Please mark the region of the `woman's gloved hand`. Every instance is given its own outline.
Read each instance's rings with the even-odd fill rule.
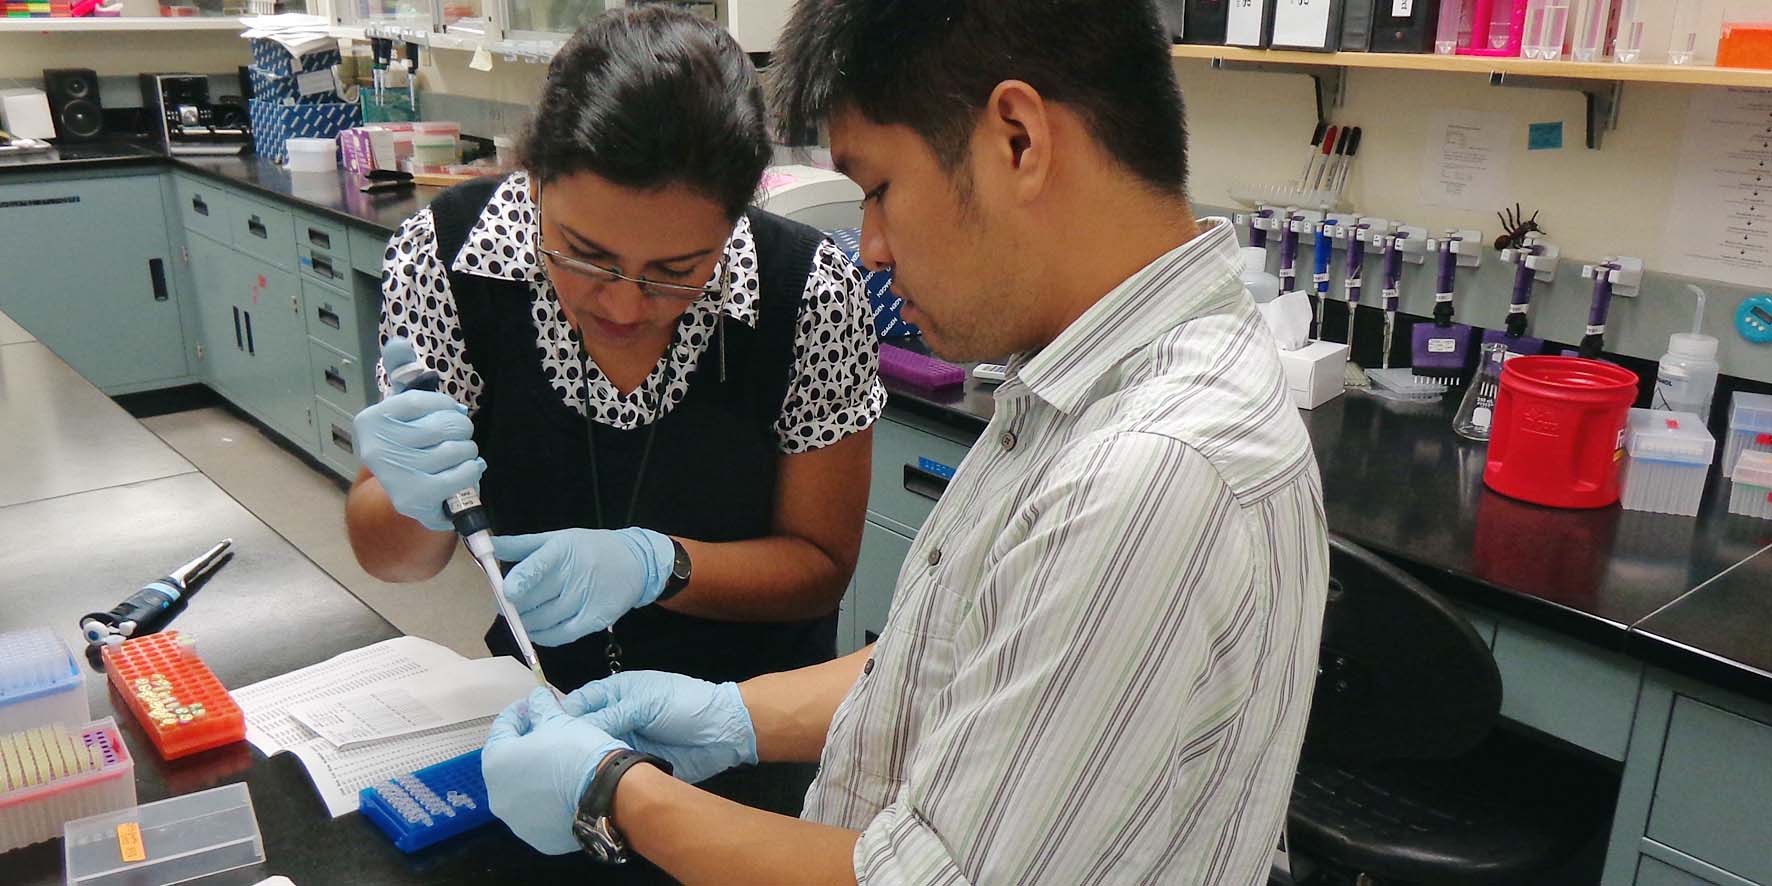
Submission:
[[[533,642],[545,646],[562,646],[609,627],[627,611],[651,604],[660,596],[670,576],[676,553],[670,537],[650,530],[634,527],[620,530],[594,530],[578,528],[526,535],[494,537],[493,546],[499,561],[517,564],[505,575],[505,594],[516,608]]]
[[[755,729],[736,683],[729,682],[717,684],[682,675],[656,671],[630,671],[587,684],[565,697],[561,707],[568,715],[580,717],[640,751],[671,762],[676,777],[695,784],[735,766],[758,763]]]
[[[476,486],[487,467],[473,440],[474,427],[465,407],[443,392],[408,390],[395,392],[358,413],[352,422],[360,458],[384,489],[396,511],[434,531],[448,531],[454,528],[443,507],[444,500],[458,491]],[[397,337],[384,346],[382,354],[384,368],[389,373],[419,359],[411,342]]]

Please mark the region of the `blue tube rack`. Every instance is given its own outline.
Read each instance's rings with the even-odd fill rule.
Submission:
[[[494,821],[481,769],[481,752],[476,750],[442,762],[365,788],[360,791],[360,813],[385,833],[397,848],[406,853],[413,853],[446,839]]]

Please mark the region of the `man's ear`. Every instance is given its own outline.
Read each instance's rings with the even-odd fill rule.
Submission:
[[[1023,81],[1009,80],[997,84],[981,114],[973,142],[974,161],[994,168],[977,171],[1008,184],[1010,193],[1022,201],[1031,200],[1043,191],[1053,170],[1053,130],[1048,103],[1032,86]]]

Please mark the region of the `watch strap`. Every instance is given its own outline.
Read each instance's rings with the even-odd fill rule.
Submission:
[[[671,764],[661,758],[629,749],[622,749],[609,754],[599,766],[579,800],[573,831],[584,847],[595,859],[608,863],[620,863],[626,859],[626,847],[612,823],[613,800],[620,780],[632,766],[647,762],[668,774],[672,772]]]

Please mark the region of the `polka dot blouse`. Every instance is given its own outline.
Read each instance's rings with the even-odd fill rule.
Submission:
[[[485,208],[452,265],[455,272],[528,283],[538,359],[563,403],[605,425],[624,430],[644,426],[669,413],[686,395],[701,357],[713,340],[719,316],[756,328],[760,295],[757,254],[748,219],[742,217],[725,247],[726,301],[716,278],[680,319],[673,339],[646,381],[623,396],[587,355],[581,379],[579,337],[565,318],[535,247],[538,223],[524,172],[507,177]],[[878,376],[877,341],[860,271],[828,239],[818,249],[803,292],[795,338],[795,371],[775,427],[780,451],[789,454],[817,450],[872,425],[884,407],[885,393]],[[411,338],[429,366],[443,376],[442,390],[475,410],[483,387],[482,378],[462,353],[463,336],[444,264],[437,254],[435,223],[428,207],[405,221],[387,245],[382,279],[383,307],[379,339]],[[378,367],[378,381],[387,392],[385,373]]]

